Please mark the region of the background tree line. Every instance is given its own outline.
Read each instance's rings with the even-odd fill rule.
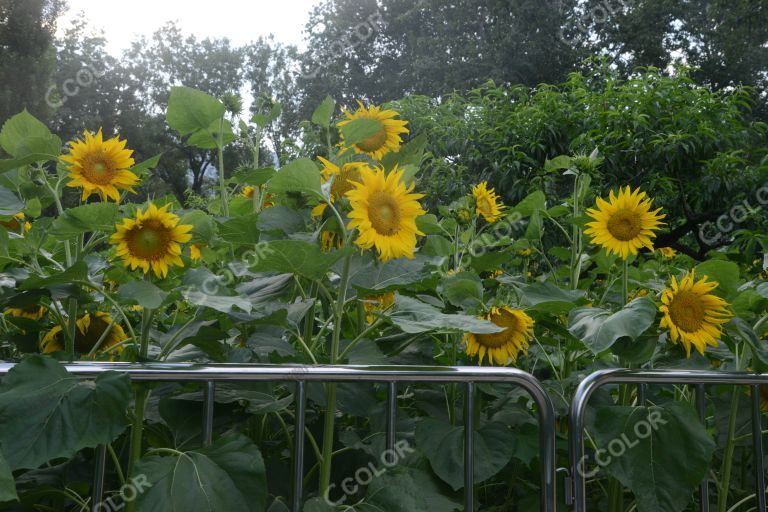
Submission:
[[[24,108],[48,123],[64,141],[99,127],[128,139],[138,161],[162,153],[161,163],[143,187],[154,194],[173,193],[183,204],[205,194],[216,172],[213,151],[187,148],[166,125],[164,114],[171,85],[192,86],[225,100],[233,117],[248,120],[252,114],[273,112],[256,137],[262,147],[257,165],[278,165],[300,154],[311,156],[325,152],[325,133],[316,133],[308,121],[314,109],[329,95],[342,105],[353,105],[355,98],[378,103],[396,101],[416,132],[426,133],[429,158],[425,165],[434,194],[442,198],[461,195],[469,183],[488,178],[510,203],[524,196],[532,186],[558,186],[543,168],[548,158],[600,148],[604,155],[601,177],[608,185],[620,182],[647,183],[682,221],[674,235],[697,241],[687,251],[698,255],[712,246],[695,235],[702,224],[723,213],[722,196],[743,197],[765,178],[765,127],[761,121],[768,119],[768,4],[763,0],[445,0],[321,0],[313,10],[305,29],[306,51],[263,37],[240,47],[225,39],[197,39],[170,22],[150,37],[137,40],[121,55],[109,55],[104,37],[80,21],[56,38],[56,22],[66,8],[65,0],[0,0],[0,122]],[[225,158],[247,161],[247,143],[234,143]]]

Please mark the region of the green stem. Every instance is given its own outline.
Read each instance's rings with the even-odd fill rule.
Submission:
[[[223,114],[220,120],[217,144],[217,164],[219,176],[220,192],[222,204],[222,210],[225,217],[229,217],[229,208],[227,194],[227,187],[225,179],[225,171],[223,153],[223,141],[224,119]]]
[[[336,409],[336,403],[337,391],[335,383],[328,383],[326,389],[326,414],[324,423],[323,442],[323,454],[320,472],[320,494],[324,496],[330,485],[331,467]],[[346,300],[346,294],[349,278],[351,258],[351,252],[344,259],[339,286],[335,314],[335,319],[330,358],[330,364],[335,364],[338,359],[344,307]],[[344,246],[348,245],[350,237],[346,237]]]
[[[628,271],[629,265],[627,259],[623,260],[622,281],[622,301],[626,304],[629,298],[628,287]]]
[[[572,198],[573,206],[573,221],[571,241],[571,260],[570,271],[571,269],[570,281],[571,289],[575,291],[578,287],[578,282],[580,271],[580,254],[581,250],[579,240],[580,228],[575,222],[580,213],[579,198],[579,175],[577,174],[574,180],[574,189]]]
[[[721,474],[722,476],[719,490],[717,512],[726,512],[727,508],[727,502],[729,491],[732,466],[733,453],[735,448],[735,435],[740,389],[738,386],[734,386],[731,402],[731,407],[728,428],[728,432],[723,461]]]

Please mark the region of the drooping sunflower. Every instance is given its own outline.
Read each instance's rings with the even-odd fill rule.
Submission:
[[[84,131],[84,140],[79,139],[70,143],[70,153],[59,158],[68,164],[68,170],[71,180],[66,185],[70,187],[82,187],[82,200],[87,199],[91,194],[98,193],[104,202],[109,198],[119,203],[121,190],[134,191],[132,187],[138,184],[139,178],[129,170],[134,164],[133,151],[125,148],[127,140],[120,140],[117,136],[111,139],[103,140],[101,128],[94,137],[89,131]]]
[[[201,252],[202,246],[201,244],[191,244],[189,248],[190,248],[190,259],[193,261],[198,261],[200,260],[202,256]]]
[[[346,119],[338,122],[337,126],[342,127],[357,119],[368,119],[378,122],[380,128],[373,135],[361,141],[357,142],[351,146],[356,153],[369,155],[373,160],[379,160],[389,152],[399,151],[402,142],[401,135],[410,131],[406,128],[407,121],[396,119],[400,114],[393,110],[383,110],[379,107],[371,105],[367,108],[358,100],[359,109],[353,113],[343,109]],[[345,141],[342,132],[341,145],[345,148],[349,146]]]
[[[697,281],[695,277],[695,271],[690,271],[679,282],[673,275],[670,287],[664,290],[661,297],[662,305],[658,308],[663,315],[659,327],[669,329],[672,343],[682,342],[689,358],[692,344],[702,355],[707,345],[717,346],[717,340],[722,334],[721,325],[727,322],[733,315],[728,308],[728,303],[721,298],[709,293],[717,287],[719,283],[712,281],[708,281],[707,275]]]
[[[507,306],[493,307],[487,315],[479,317],[488,320],[500,327],[504,328],[502,332],[483,334],[465,333],[466,354],[472,357],[479,354],[479,364],[482,364],[486,354],[490,364],[505,365],[510,361],[516,362],[520,352],[525,353],[533,334],[534,320],[523,311],[519,309]]]
[[[44,307],[36,304],[31,304],[20,308],[11,307],[4,310],[4,315],[14,317],[25,318],[36,321],[42,318],[48,310]]]
[[[472,193],[475,200],[477,214],[482,216],[488,223],[492,223],[502,218],[504,206],[499,200],[499,196],[495,192],[494,188],[488,188],[487,182],[483,181],[472,188]]]
[[[674,249],[670,247],[661,247],[663,248],[658,248],[657,250],[662,256],[663,257],[667,259],[671,259],[675,257],[677,255],[677,251]]]
[[[137,208],[136,217],[123,219],[122,224],[117,225],[117,230],[111,237],[110,242],[117,245],[116,255],[123,259],[125,267],[130,266],[132,270],[140,267],[145,274],[152,270],[157,277],[166,278],[170,266],[174,265],[183,267],[183,262],[180,257],[181,253],[181,244],[188,242],[191,238],[192,225],[179,225],[180,220],[178,216],[167,211],[170,204],[157,208],[154,204],[150,204],[148,208],[143,212]]]
[[[645,247],[653,251],[653,244],[651,239],[655,237],[655,233],[664,223],[660,221],[666,216],[659,213],[661,208],[651,211],[652,200],[646,197],[646,193],[637,189],[633,192],[628,185],[624,190],[620,189],[617,197],[612,190],[608,202],[598,197],[596,207],[587,210],[588,216],[595,221],[587,223],[586,234],[591,235],[593,243],[601,245],[609,254],[614,253],[626,260],[630,253],[636,255],[639,248]]]
[[[334,249],[340,249],[343,245],[343,239],[337,232],[325,230],[321,232],[321,250],[324,252],[329,252]]]
[[[324,165],[321,171],[321,182],[324,184],[333,179],[330,190],[330,198],[333,203],[344,197],[346,193],[354,189],[354,182],[360,182],[361,169],[371,169],[365,162],[353,162],[345,163],[340,167],[325,159],[318,156],[318,160]],[[320,203],[312,209],[311,216],[318,217],[322,216],[327,206],[327,203]]]
[[[92,314],[87,313],[76,320],[76,329],[74,347],[76,354],[86,354],[90,352],[103,336],[106,330],[110,328],[96,352],[107,352],[114,347],[128,338],[121,325],[114,321],[107,312],[96,312]],[[41,345],[42,353],[51,353],[65,350],[65,336],[60,325],[56,325],[42,338]],[[119,347],[115,350],[120,351],[122,347]]]
[[[416,218],[426,213],[422,208],[418,201],[424,195],[413,193],[414,184],[407,186],[402,180],[403,172],[395,166],[387,175],[383,169],[361,168],[361,182],[353,183],[355,189],[346,193],[353,210],[349,213],[350,222],[347,228],[359,230],[355,244],[364,249],[375,247],[382,262],[401,257],[413,258],[417,235],[423,235],[416,226]]]
[[[363,300],[363,307],[366,313],[366,319],[368,324],[372,324],[376,319],[377,313],[381,313],[386,311],[394,305],[395,297],[394,292],[387,292],[387,293],[366,297]]]

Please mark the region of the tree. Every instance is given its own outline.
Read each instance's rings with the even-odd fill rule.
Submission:
[[[25,108],[38,118],[46,120],[51,109],[46,102],[46,95],[55,66],[55,53],[53,44],[57,18],[63,9],[63,0],[0,0],[0,85],[0,123]]]

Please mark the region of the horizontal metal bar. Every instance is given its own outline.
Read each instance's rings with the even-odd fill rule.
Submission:
[[[602,386],[612,384],[706,384],[751,385],[768,383],[768,374],[753,374],[741,372],[736,373],[695,370],[643,370],[614,369],[610,370],[600,370],[589,375],[579,385],[571,405],[570,416],[571,427],[569,437],[571,470],[574,481],[574,512],[586,512],[586,499],[585,478],[581,471],[584,457],[583,434],[587,404],[592,394]]]

